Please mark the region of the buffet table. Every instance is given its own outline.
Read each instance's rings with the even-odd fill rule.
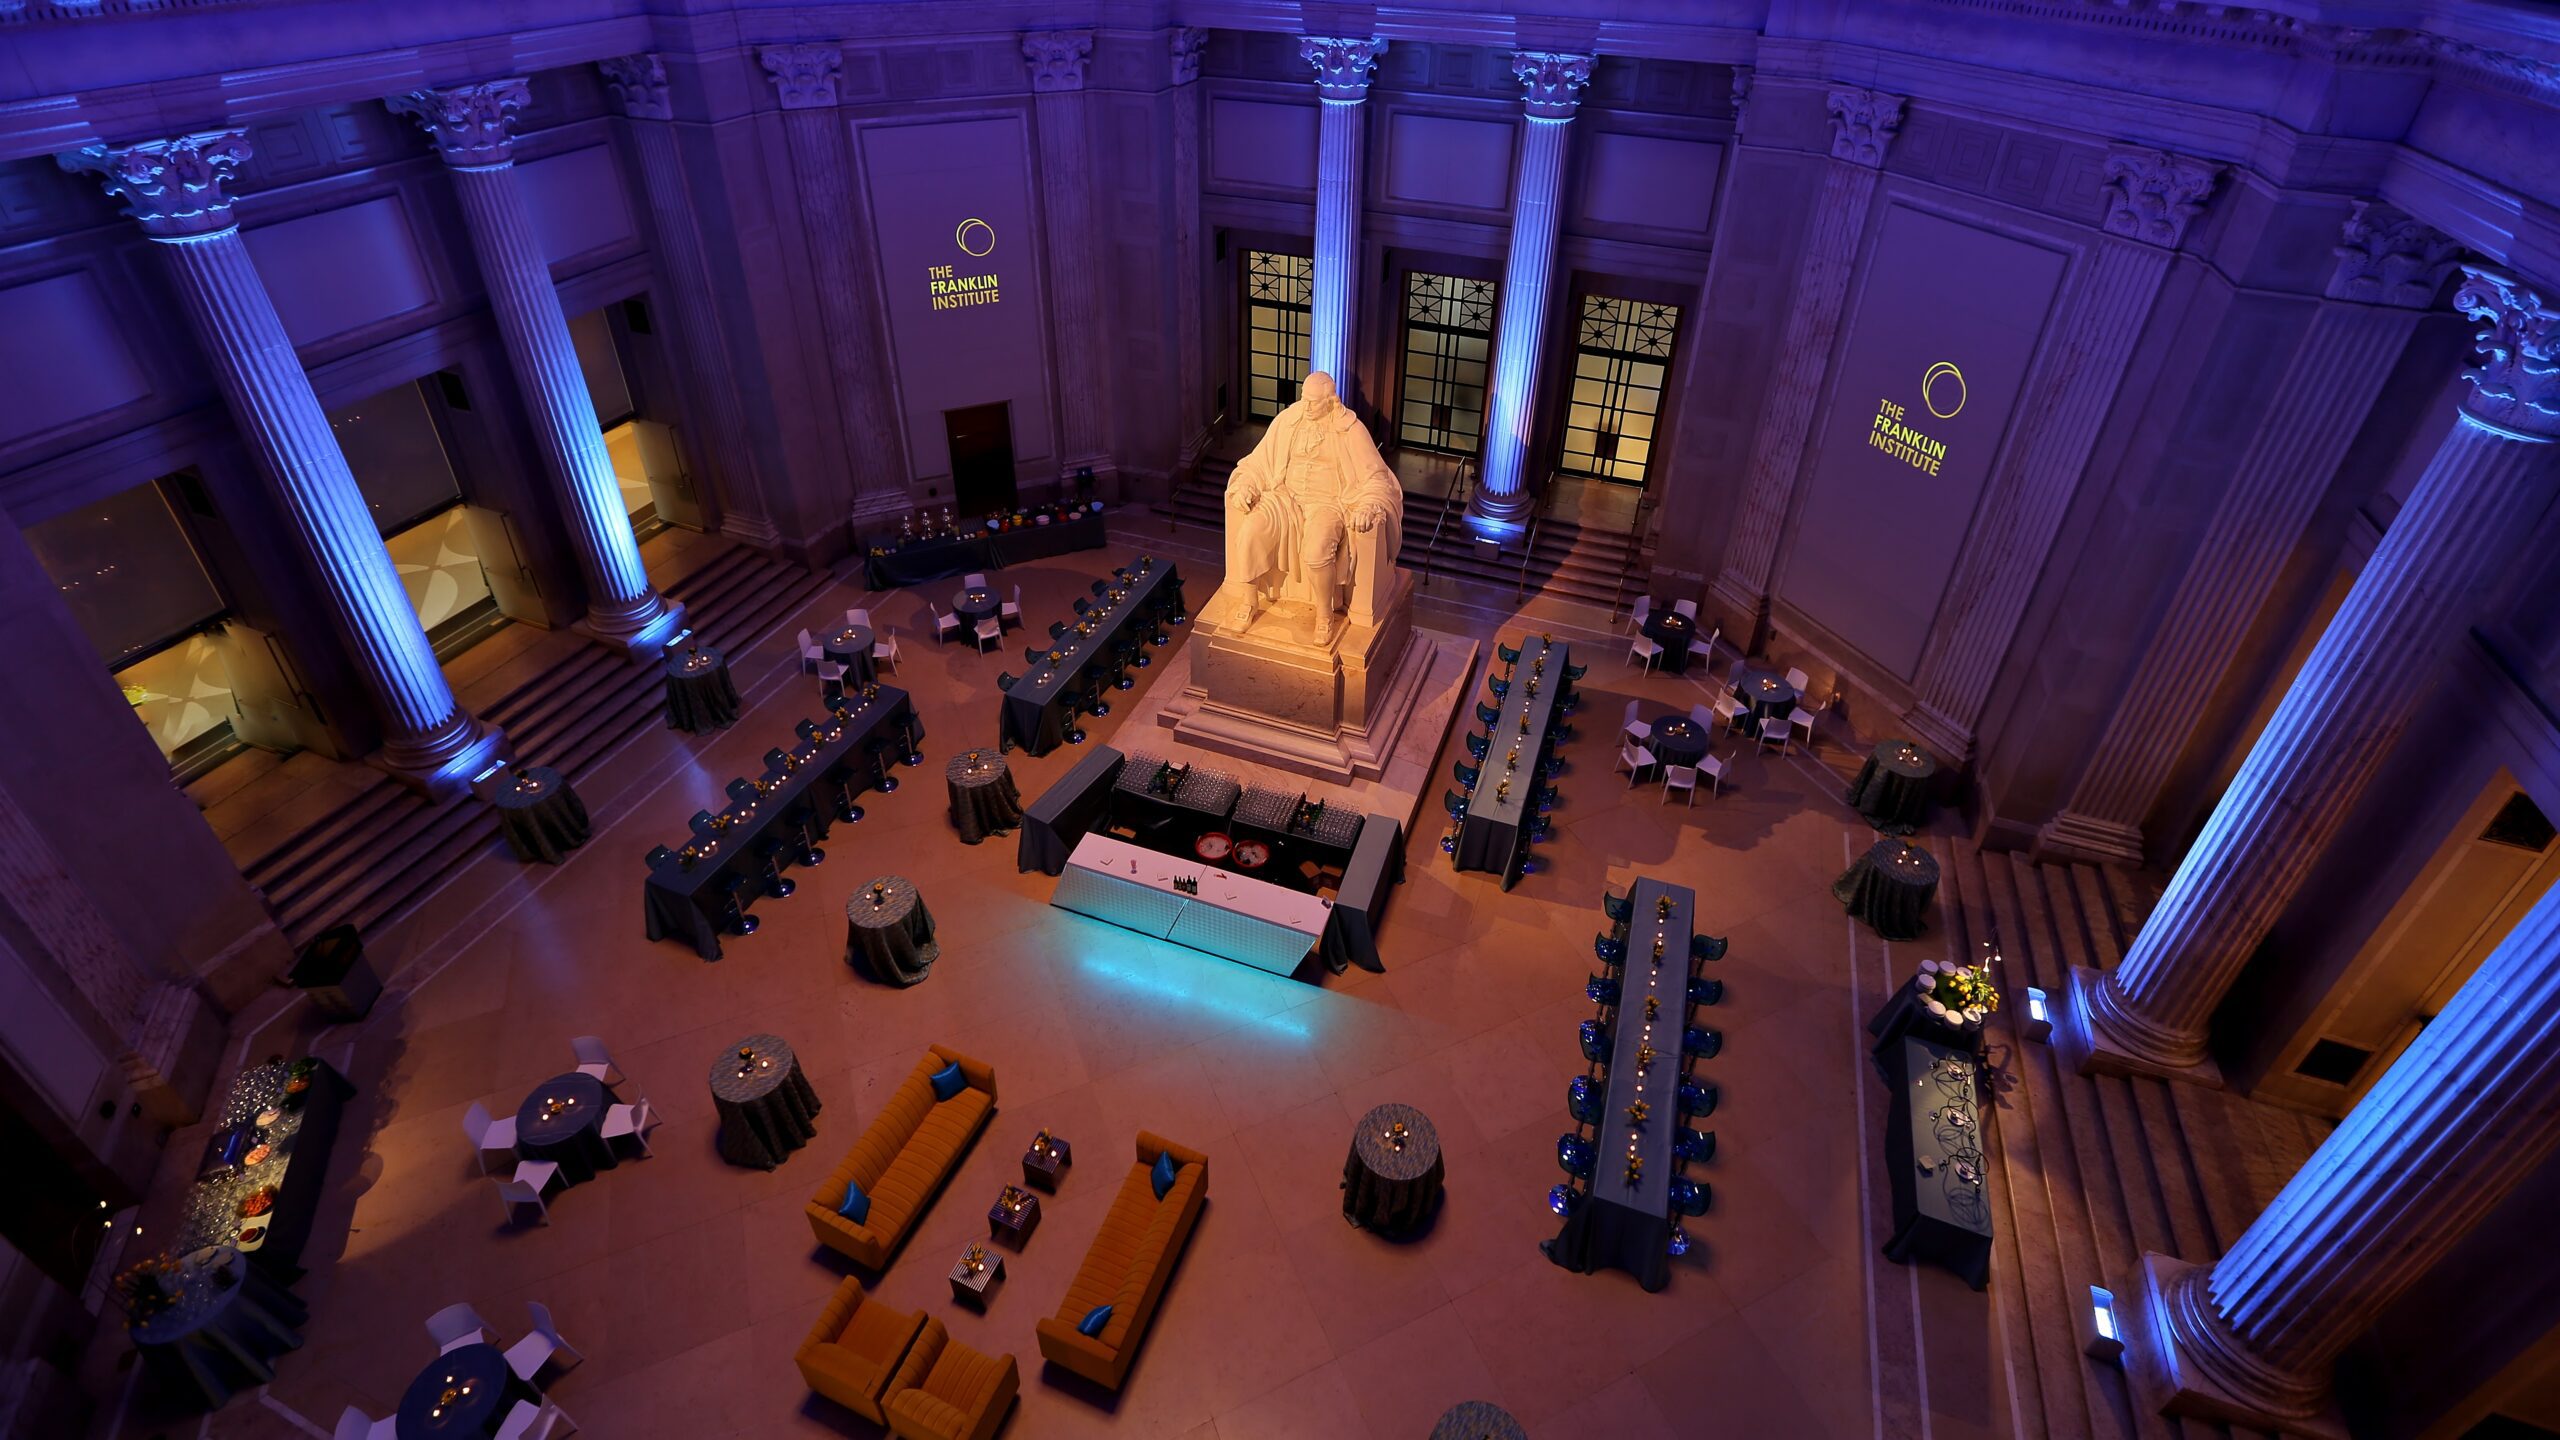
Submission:
[[[1290,975],[1324,935],[1331,911],[1322,899],[1195,861],[1147,850],[1108,834],[1090,833],[1077,843],[1051,903],[1058,907],[1277,974]]]
[[[321,1200],[329,1158],[352,1087],[329,1063],[314,1057],[290,1063],[269,1063],[244,1071],[234,1080],[196,1182],[187,1194],[177,1233],[169,1239],[169,1253],[183,1255],[216,1246],[233,1246],[255,1267],[289,1284],[303,1274],[299,1262]],[[262,1209],[252,1197],[268,1194]]]
[[[1107,539],[1103,514],[1089,509],[1076,517],[1001,531],[983,530],[955,537],[914,542],[865,557],[864,570],[867,589],[886,590],[974,572],[992,571],[1007,566],[1103,546]]]
[[[1020,873],[1038,869],[1054,876],[1063,872],[1074,843],[1095,826],[1106,813],[1124,763],[1123,753],[1104,744],[1090,749],[1068,773],[1055,782],[1026,808],[1018,843],[1017,865]]]
[[[1971,1055],[1907,1033],[1877,1054],[1889,1088],[1884,1136],[1894,1229],[1882,1253],[1898,1264],[1924,1258],[1945,1265],[1978,1291],[1987,1287],[1992,1233],[1980,1115],[1976,1107],[1976,1068]]]

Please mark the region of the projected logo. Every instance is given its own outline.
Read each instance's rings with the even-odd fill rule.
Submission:
[[[1908,424],[1906,407],[1889,399],[1882,399],[1870,429],[1867,444],[1931,476],[1937,475],[1948,454],[1946,443]],[[1938,419],[1951,419],[1959,413],[1967,401],[1967,388],[1960,368],[1942,360],[1925,369],[1920,385],[1920,397],[1927,412]]]
[[[956,264],[928,266],[928,291],[931,308],[938,311],[999,304],[1000,300],[999,275],[992,269],[964,275]],[[989,258],[996,245],[996,233],[991,224],[980,217],[968,217],[955,226],[953,238],[956,249],[971,261]]]

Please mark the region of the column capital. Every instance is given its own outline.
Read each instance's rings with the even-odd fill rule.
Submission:
[[[1873,169],[1881,168],[1886,153],[1904,118],[1906,98],[1878,91],[1843,86],[1830,89],[1826,103],[1832,129],[1831,156]]]
[[[1033,93],[1071,92],[1084,90],[1094,39],[1092,30],[1025,31],[1021,41],[1022,54],[1031,67]]]
[[[155,239],[182,241],[235,228],[227,185],[252,152],[244,129],[198,132],[173,139],[119,146],[91,145],[57,155],[57,162],[65,171],[95,173],[108,193],[125,204],[124,212]]]
[[[599,60],[598,67],[619,110],[632,119],[668,120],[673,118],[668,77],[662,58],[654,52]]]
[[[2551,302],[2511,274],[2466,261],[2453,297],[2456,310],[2485,324],[2475,335],[2475,348],[2482,359],[2464,374],[2472,389],[2461,405],[2465,416],[2503,434],[2541,441],[2560,441],[2560,316]]]
[[[426,132],[449,167],[486,168],[512,164],[513,137],[509,129],[515,112],[530,102],[527,81],[521,76],[441,89],[420,89],[384,100],[391,112],[410,116]]]
[[[758,52],[760,63],[774,84],[782,110],[832,108],[838,103],[837,77],[842,65],[842,48],[835,43],[805,42],[761,47]]]
[[[1523,100],[1525,113],[1533,119],[1564,120],[1571,119],[1578,107],[1580,91],[1588,84],[1596,56],[1561,52],[1517,51],[1511,57],[1511,73],[1525,86]]]
[[[1183,26],[1174,28],[1170,33],[1171,84],[1178,86],[1190,84],[1200,79],[1203,52],[1208,32],[1201,27]]]
[[[1340,103],[1359,103],[1366,98],[1377,57],[1385,52],[1389,42],[1379,38],[1305,36],[1300,38],[1300,56],[1313,67],[1315,84],[1322,99]]]
[[[2338,262],[2325,293],[2331,299],[2379,303],[2407,309],[2429,309],[2456,261],[2460,243],[2392,206],[2378,201],[2356,200],[2342,229],[2342,243],[2332,250]]]
[[[2166,249],[2176,249],[2212,194],[2224,169],[2217,164],[2132,145],[2112,145],[2104,163],[2105,231]]]

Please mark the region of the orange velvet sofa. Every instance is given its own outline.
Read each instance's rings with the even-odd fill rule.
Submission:
[[[995,1082],[992,1067],[937,1044],[896,1089],[805,1208],[816,1240],[877,1272],[885,1266],[986,1125],[994,1110]],[[936,1101],[929,1076],[950,1062],[959,1064],[967,1085],[949,1101]],[[849,1181],[858,1182],[871,1201],[867,1219],[858,1225],[838,1213]]]
[[[1206,1198],[1206,1156],[1145,1131],[1136,1138],[1136,1159],[1055,1315],[1037,1321],[1038,1346],[1045,1359],[1114,1391],[1121,1387],[1154,1313],[1171,1270],[1193,1230]],[[1149,1174],[1159,1154],[1170,1155],[1178,1168],[1174,1182],[1160,1202],[1154,1193]],[[1107,1303],[1114,1308],[1099,1336],[1081,1335],[1076,1326],[1094,1307]]]
[[[1013,1354],[989,1356],[951,1339],[942,1323],[929,1317],[890,1384],[884,1406],[890,1431],[902,1440],[991,1440],[1019,1391],[1018,1365]]]
[[[794,1358],[810,1389],[878,1425],[887,1420],[881,1403],[909,1350],[927,1322],[920,1313],[900,1311],[866,1298],[858,1278],[844,1278]]]

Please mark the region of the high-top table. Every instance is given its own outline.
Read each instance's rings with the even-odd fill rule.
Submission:
[[[1488,751],[1460,827],[1454,858],[1455,869],[1497,873],[1506,890],[1518,881],[1526,855],[1526,832],[1532,817],[1531,798],[1543,784],[1538,768],[1549,747],[1556,704],[1570,684],[1563,672],[1570,663],[1569,647],[1532,635],[1524,638],[1496,719],[1490,729]],[[1505,763],[1516,742],[1520,764],[1506,775]],[[1510,780],[1509,794],[1500,794],[1500,781]]]
[[[1009,761],[998,749],[973,749],[955,754],[945,765],[950,819],[963,844],[975,845],[991,835],[1008,833],[1023,822],[1021,797],[1011,774]]]
[[[1832,885],[1832,894],[1853,915],[1884,939],[1917,939],[1925,930],[1928,910],[1941,875],[1937,859],[1927,851],[1890,836],[1872,846]]]
[[[911,986],[925,979],[939,954],[933,919],[914,883],[900,876],[883,876],[857,889],[847,901],[848,934],[847,965],[888,985]]]
[[[1880,832],[1891,835],[1907,835],[1917,829],[1926,815],[1930,784],[1938,768],[1935,759],[1909,740],[1885,739],[1875,746],[1848,788],[1845,798]]]
[[[1344,1169],[1342,1214],[1354,1225],[1393,1235],[1408,1232],[1430,1217],[1440,1199],[1446,1169],[1436,1128],[1424,1112],[1409,1105],[1389,1103],[1370,1108],[1356,1124]],[[1401,1136],[1394,1133],[1397,1125],[1405,1127]]]
[[[593,829],[588,811],[567,780],[552,766],[534,766],[517,771],[512,778],[497,785],[490,797],[504,835],[518,859],[558,864],[589,839]]]
[[[822,1105],[789,1043],[769,1033],[746,1036],[723,1051],[710,1068],[709,1081],[719,1125],[716,1150],[730,1164],[771,1170],[815,1136],[815,1119]]]
[[[743,704],[724,653],[715,647],[701,646],[685,651],[670,650],[662,656],[669,728],[692,734],[702,734],[735,724]]]
[[[1096,674],[1114,664],[1114,651],[1133,633],[1144,643],[1161,617],[1181,612],[1181,580],[1176,566],[1170,560],[1152,558],[1133,568],[1129,580],[1119,582],[1119,596],[1076,617],[1075,623],[1092,626],[1082,634],[1071,628],[1042,651],[1056,656],[1013,682],[1001,699],[999,739],[1002,746],[1020,746],[1033,755],[1045,754],[1066,740],[1077,698],[1085,692]]]

